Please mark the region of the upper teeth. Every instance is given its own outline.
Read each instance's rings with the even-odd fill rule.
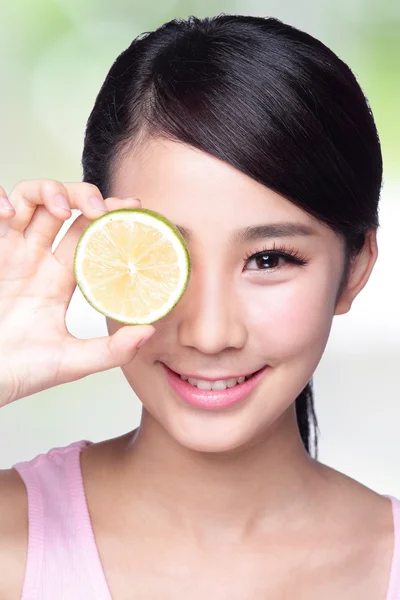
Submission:
[[[237,378],[232,378],[224,380],[211,381],[191,378],[188,378],[184,376],[180,376],[182,380],[188,381],[191,385],[195,386],[199,389],[204,390],[225,390],[228,386],[228,388],[233,387],[237,384],[244,383],[245,379],[251,376],[244,376]]]

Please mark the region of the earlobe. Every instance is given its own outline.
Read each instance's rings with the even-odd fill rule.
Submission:
[[[346,314],[350,311],[353,301],[364,287],[368,281],[378,256],[378,249],[376,235],[376,229],[370,229],[366,234],[365,244],[359,254],[352,262],[351,269],[347,284],[336,305],[334,315]]]
[[[351,308],[351,304],[348,303],[350,302],[345,302],[342,294],[342,297],[337,304],[336,307],[334,314],[336,316],[348,313],[349,312]],[[345,293],[346,292],[342,293],[345,294]]]

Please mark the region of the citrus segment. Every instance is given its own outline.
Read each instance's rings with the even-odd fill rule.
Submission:
[[[95,309],[113,319],[128,324],[149,324],[165,316],[177,303],[186,289],[190,273],[190,262],[188,250],[178,229],[162,215],[148,209],[122,209],[109,212],[92,222],[83,233],[76,248],[74,268],[77,283],[84,296]]]

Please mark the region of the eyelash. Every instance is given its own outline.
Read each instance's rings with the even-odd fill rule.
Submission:
[[[245,266],[250,260],[264,255],[268,255],[274,257],[282,257],[289,263],[296,264],[300,266],[305,266],[309,263],[307,257],[294,248],[288,248],[283,245],[278,245],[277,248],[274,243],[273,249],[265,247],[260,251],[254,251],[247,253],[245,258],[242,260]],[[256,269],[260,272],[274,272],[278,271],[283,267],[276,267],[272,269]]]

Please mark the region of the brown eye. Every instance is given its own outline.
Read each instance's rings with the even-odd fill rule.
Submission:
[[[251,268],[249,267],[249,263],[254,262],[256,266],[256,268],[261,270],[272,269],[278,267],[279,263],[279,259],[285,257],[269,253],[261,253],[263,254],[258,254],[248,261],[247,268]]]
[[[271,250],[266,249],[255,253],[250,253],[244,260],[246,270],[261,271],[267,272],[281,269],[285,264],[292,264],[302,266],[308,265],[308,260],[302,255],[301,255],[295,250],[289,252],[285,250]],[[279,259],[282,259],[283,265],[279,266]],[[249,267],[250,263],[254,263],[254,267]]]

